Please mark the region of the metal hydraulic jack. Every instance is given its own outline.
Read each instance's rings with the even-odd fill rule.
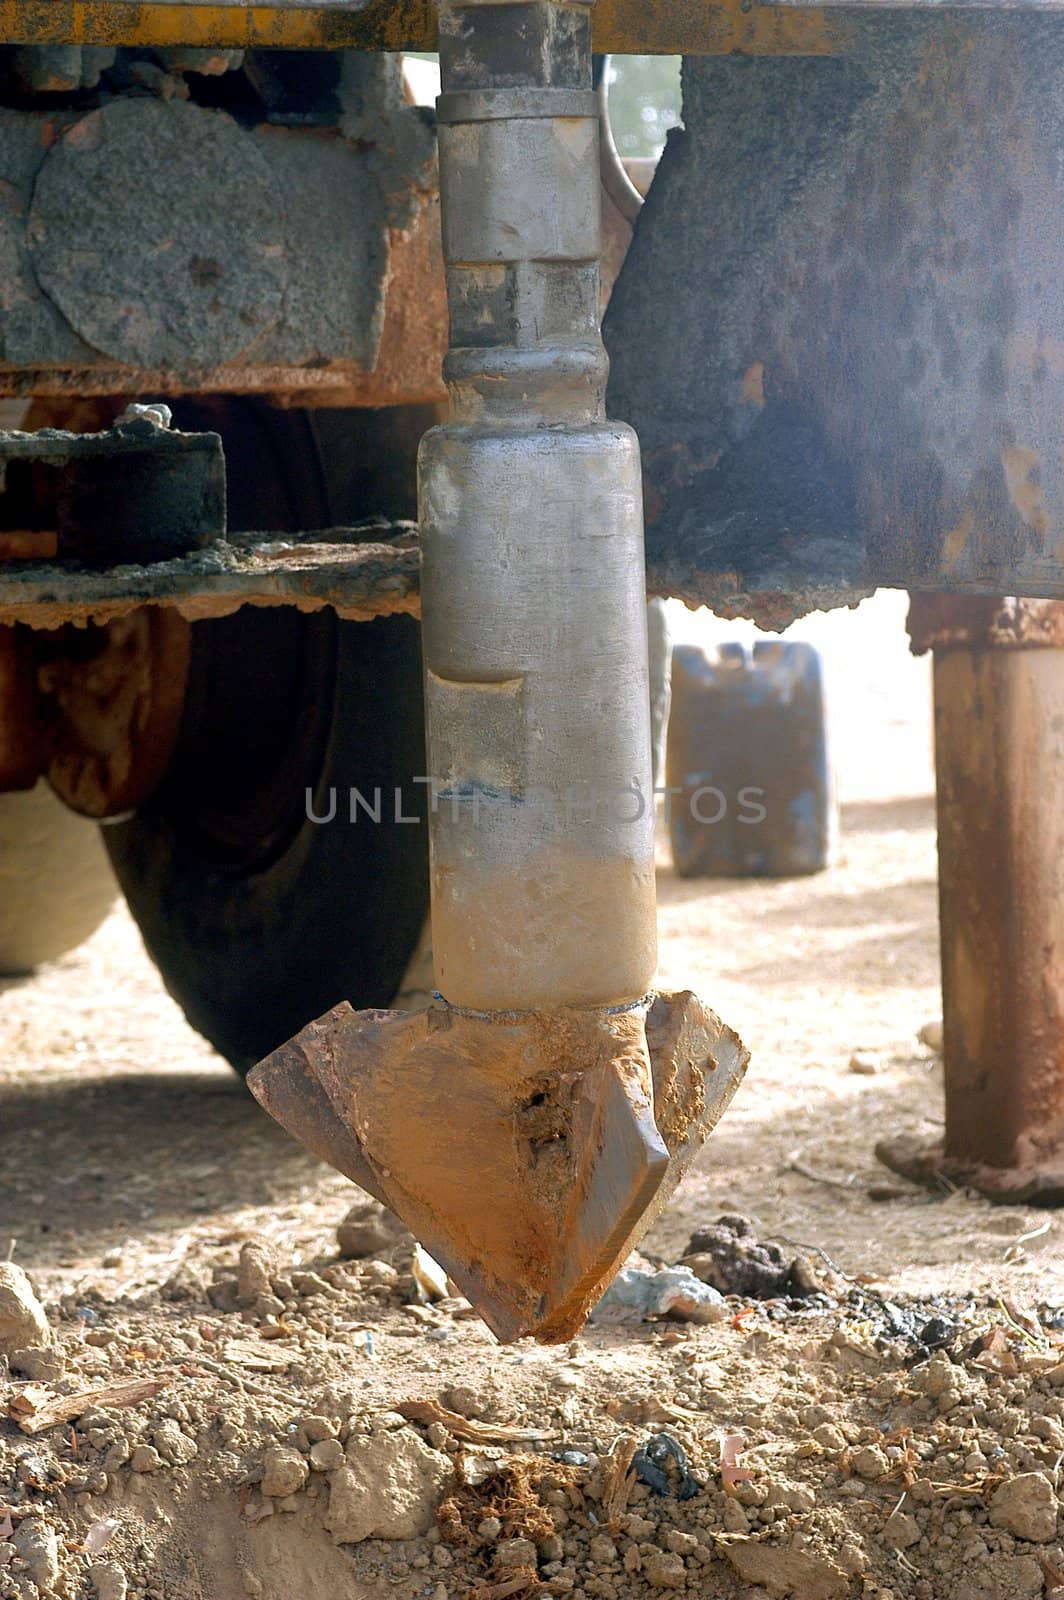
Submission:
[[[691,994],[655,997],[656,927],[640,458],[634,433],[605,419],[606,358],[599,335],[599,123],[590,80],[590,4],[539,0],[513,5],[470,0],[440,6],[439,144],[451,346],[445,365],[453,416],[422,441],[419,480],[436,1004],[417,1014],[335,1008],[257,1066],[249,1081],[260,1102],[306,1145],[397,1212],[501,1338],[568,1339],[699,1150],[740,1082],[748,1059],[739,1039]]]

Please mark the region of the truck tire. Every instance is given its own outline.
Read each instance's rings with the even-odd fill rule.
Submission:
[[[78,946],[96,930],[118,897],[118,888],[95,824],[68,810],[42,780],[30,791],[0,794],[0,976],[22,975]]]
[[[357,1007],[388,1005],[416,946],[429,902],[425,820],[410,822],[423,791],[411,783],[424,766],[419,628],[409,616],[345,623],[328,610],[307,616],[291,607],[244,608],[231,616],[194,624],[188,697],[176,752],[162,785],[135,817],[103,829],[111,860],[151,957],[189,1022],[242,1072],[309,1021],[345,998]],[[330,487],[352,481],[349,461],[329,459],[348,430],[317,427],[311,413],[271,411],[257,402],[228,402],[223,416],[206,406],[178,413],[181,427],[216,426],[224,438],[230,487],[230,526],[236,529],[316,527],[352,520],[354,511]],[[351,790],[366,802],[351,821]]]

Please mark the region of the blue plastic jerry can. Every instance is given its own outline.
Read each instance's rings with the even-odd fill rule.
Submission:
[[[693,646],[675,646],[672,655],[672,700],[667,743],[666,806],[674,865],[680,876],[797,876],[824,870],[832,862],[837,835],[837,801],[829,751],[823,662],[816,648],[805,642],[761,641],[752,646],[726,642],[712,654]]]

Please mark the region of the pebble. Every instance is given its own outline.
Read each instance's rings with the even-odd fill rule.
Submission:
[[[866,1076],[871,1076],[877,1074],[879,1070],[879,1063],[875,1056],[868,1052],[859,1051],[853,1053],[849,1060],[848,1069],[851,1074]]]
[[[0,1354],[10,1357],[14,1352],[51,1345],[51,1331],[43,1309],[25,1272],[12,1262],[0,1262]]]
[[[162,1459],[157,1449],[153,1446],[141,1443],[135,1446],[130,1457],[130,1466],[132,1471],[136,1473],[151,1473],[157,1471],[162,1464]]]
[[[477,1526],[477,1534],[485,1542],[493,1543],[500,1538],[502,1530],[502,1522],[498,1517],[492,1516],[483,1519]]]

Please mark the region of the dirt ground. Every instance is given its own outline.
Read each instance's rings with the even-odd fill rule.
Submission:
[[[1057,1489],[1064,1452],[1064,1320],[1058,1216],[910,1189],[876,1164],[873,1141],[892,1131],[935,1131],[942,1118],[940,1062],[916,1035],[939,1011],[928,666],[906,656],[901,597],[883,594],[856,611],[799,625],[827,654],[843,811],[839,863],[816,878],[778,882],[679,882],[662,838],[659,873],[662,987],[692,987],[741,1032],[753,1055],[748,1079],[694,1173],[643,1247],[643,1268],[679,1261],[693,1232],[737,1213],[750,1227],[720,1271],[741,1274],[712,1323],[603,1315],[570,1347],[500,1346],[456,1297],[426,1302],[411,1269],[411,1242],[371,1221],[361,1257],[341,1258],[336,1231],[356,1192],[289,1142],[169,1001],[122,909],[80,950],[24,982],[0,984],[0,1254],[30,1274],[50,1326],[35,1325],[17,1275],[0,1270],[0,1484],[0,1600],[93,1596],[100,1600],[328,1600],[394,1595],[399,1600],[555,1595],[601,1600],[687,1592],[730,1600],[1011,1600],[1064,1594]],[[735,636],[742,628],[675,613],[678,635]],[[744,1264],[772,1277],[774,1244],[782,1257],[772,1298],[754,1298]]]

